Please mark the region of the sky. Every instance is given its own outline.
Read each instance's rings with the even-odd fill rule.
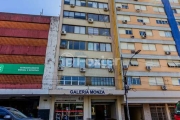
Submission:
[[[40,15],[40,13],[42,10],[43,8],[43,15],[48,16],[59,16],[60,12],[60,6],[61,0],[0,0],[0,12],[16,13],[27,14]]]

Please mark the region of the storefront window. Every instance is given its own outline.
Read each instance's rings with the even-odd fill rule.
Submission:
[[[55,120],[83,120],[83,103],[55,103]]]

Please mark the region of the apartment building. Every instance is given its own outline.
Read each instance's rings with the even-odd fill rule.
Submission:
[[[123,58],[121,70],[123,71],[127,71],[127,82],[130,87],[128,94],[128,99],[131,119],[136,120],[142,119],[147,120],[173,120],[174,105],[180,98],[178,91],[180,90],[179,67],[180,61],[179,57],[180,53],[179,40],[180,36],[179,31],[180,7],[179,0],[114,0],[114,14],[112,19],[116,19],[116,23],[118,35],[114,42],[119,43],[114,49],[119,49],[119,52]],[[124,117],[122,113],[122,119],[127,118],[126,113],[126,109],[124,109]],[[138,55],[133,56],[137,50],[142,50]],[[131,59],[131,63],[129,64],[130,59]]]
[[[54,55],[54,50],[50,52],[46,59],[50,59],[53,63],[51,68],[47,69],[46,74],[48,79],[42,81],[45,83],[43,87],[45,89],[49,89],[49,96],[45,95],[40,97],[40,103],[39,107],[50,110],[50,119],[60,120],[64,116],[68,116],[70,120],[83,120],[92,119],[96,120],[113,119],[121,120],[121,103],[123,99],[124,92],[122,89],[122,78],[119,77],[114,69],[118,69],[113,64],[115,55],[113,51],[114,41],[114,35],[112,27],[111,10],[112,6],[111,1],[105,0],[87,1],[89,0],[62,0],[61,7],[58,41],[52,44],[57,44]],[[117,62],[120,64],[120,61]]]

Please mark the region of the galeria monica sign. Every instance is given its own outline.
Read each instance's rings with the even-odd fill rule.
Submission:
[[[0,74],[33,74],[40,75],[44,73],[44,65],[36,64],[0,64]]]
[[[70,94],[105,94],[105,91],[103,90],[70,90]]]

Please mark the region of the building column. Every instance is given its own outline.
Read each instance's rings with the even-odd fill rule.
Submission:
[[[169,120],[171,120],[170,112],[168,106],[168,104],[165,104],[166,115],[168,119]]]
[[[143,110],[144,116],[144,120],[152,120],[151,115],[149,104],[143,104]]]
[[[86,120],[89,118],[91,118],[91,100],[89,96],[84,96],[84,110],[83,108],[84,112],[84,116],[83,119]]]
[[[54,112],[55,100],[55,96],[53,96],[51,97],[50,108],[50,113],[49,120],[53,120],[54,118]]]
[[[121,105],[121,110],[122,120],[125,120],[125,113],[124,108],[124,104]]]
[[[122,103],[122,97],[121,96],[117,96],[116,105],[116,119],[118,120],[122,120],[122,109],[123,109],[121,105]]]

